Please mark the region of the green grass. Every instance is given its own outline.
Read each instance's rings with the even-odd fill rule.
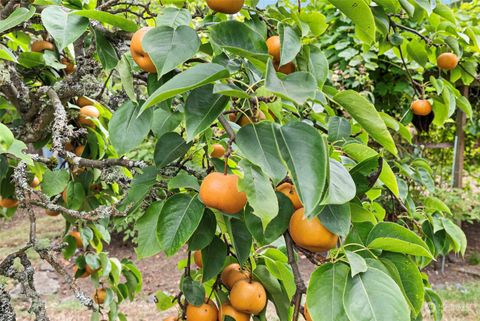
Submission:
[[[466,303],[475,303],[480,306],[480,282],[473,282],[457,286],[452,286],[445,288],[447,289],[442,289],[438,291],[439,295],[444,299],[442,300],[451,301],[456,301]]]

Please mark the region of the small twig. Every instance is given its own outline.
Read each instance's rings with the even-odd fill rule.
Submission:
[[[302,295],[306,293],[306,288],[305,284],[298,267],[297,263],[295,259],[295,255],[293,241],[288,231],[284,233],[284,237],[287,251],[289,265],[291,266],[294,277],[296,287],[296,291],[292,301],[294,306],[294,311],[292,321],[298,321],[299,316],[301,311],[301,305]]]

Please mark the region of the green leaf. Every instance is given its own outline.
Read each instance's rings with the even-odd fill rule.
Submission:
[[[445,229],[446,232],[452,241],[454,245],[454,248],[455,252],[459,252],[463,255],[464,255],[466,250],[467,244],[467,239],[465,235],[465,234],[461,228],[450,220],[446,218],[441,218],[442,224]]]
[[[346,257],[350,265],[351,271],[351,276],[352,278],[356,275],[367,271],[367,264],[364,258],[361,256],[353,252],[349,251],[345,251]]]
[[[162,201],[158,201],[151,204],[147,209],[144,215],[137,220],[135,225],[135,229],[138,233],[137,242],[137,246],[135,250],[138,259],[149,257],[158,254],[161,250],[161,248],[157,236],[157,225],[159,218],[164,202]]]
[[[209,127],[217,118],[222,112],[229,101],[228,97],[216,94],[213,94],[213,85],[209,84],[191,91],[187,99],[185,105],[185,117],[187,137],[187,141],[189,142]]]
[[[306,50],[307,50],[308,54],[308,70],[314,77],[316,79],[318,88],[322,88],[328,77],[329,71],[329,64],[327,58],[321,50],[314,46],[308,46]]]
[[[219,94],[227,96],[243,98],[248,99],[250,98],[250,95],[248,94],[243,90],[237,86],[233,84],[228,84],[218,83],[214,85],[213,92],[215,94]]]
[[[293,28],[287,25],[281,23],[278,27],[278,31],[280,36],[281,45],[280,62],[280,67],[294,60],[296,56],[301,50],[301,39]]]
[[[442,3],[438,2],[437,2],[433,12],[444,18],[448,20],[454,24],[456,24],[456,21],[455,14],[450,7]]]
[[[204,214],[200,223],[192,236],[189,241],[189,250],[192,251],[196,250],[200,250],[204,248],[211,243],[215,235],[217,224],[215,216],[210,209],[206,208]]]
[[[242,191],[246,193],[248,201],[254,210],[253,214],[257,216],[262,220],[262,224],[265,230],[267,226],[278,214],[278,204],[275,192],[270,181],[259,167],[253,164],[244,158],[239,164],[244,172],[244,177],[240,179],[238,185],[239,191]]]
[[[184,25],[189,25],[192,19],[190,12],[186,9],[182,9],[171,7],[162,7],[156,19],[156,26],[168,26],[174,28]]]
[[[153,111],[152,110],[142,113],[139,117],[139,107],[130,101],[126,101],[119,109],[114,112],[109,124],[109,135],[113,146],[120,156],[130,151],[139,145],[143,141],[150,131],[152,120]]]
[[[138,25],[133,21],[126,18],[120,15],[115,15],[104,11],[96,10],[79,10],[71,12],[74,14],[104,23],[117,27],[125,31],[130,32],[134,32],[138,29]]]
[[[329,118],[328,127],[328,141],[330,142],[334,142],[346,139],[351,135],[351,127],[350,122],[346,119],[342,117],[336,116]]]
[[[240,265],[243,266],[246,262],[249,257],[253,241],[252,236],[243,221],[236,219],[230,219],[230,226],[231,230],[233,245],[235,250],[236,256]]]
[[[367,159],[377,156],[378,154],[377,152],[368,146],[356,143],[352,143],[342,147],[343,151],[350,157],[359,162],[365,161]],[[399,196],[399,191],[397,182],[396,177],[389,164],[383,159],[382,166],[382,170],[379,177],[380,179],[394,195]]]
[[[190,188],[198,191],[199,189],[198,179],[194,176],[187,173],[183,171],[182,171],[174,177],[168,180],[168,190],[173,190],[183,188]]]
[[[69,175],[68,171],[64,170],[58,170],[52,171],[47,168],[43,175],[42,188],[42,192],[46,194],[47,196],[51,197],[55,195],[59,194],[63,192],[67,186],[69,179]]]
[[[349,320],[353,321],[389,320],[402,321],[410,321],[410,312],[409,307],[398,285],[385,273],[375,268],[370,268],[364,273],[359,274],[352,278],[348,278],[344,292],[344,307]]]
[[[407,51],[408,53],[420,66],[425,67],[428,61],[428,53],[426,49],[426,45],[423,41],[417,40],[411,40],[407,45]]]
[[[154,135],[158,138],[162,136],[168,132],[175,130],[183,119],[183,115],[179,112],[175,112],[165,108],[156,108],[153,113],[152,128]]]
[[[266,89],[281,97],[301,105],[309,98],[314,98],[317,86],[317,82],[311,73],[307,72],[295,72],[287,76],[283,79],[280,79],[277,75],[271,60],[267,64],[266,79],[266,83],[265,85]]]
[[[394,277],[397,282],[403,291],[409,304],[413,311],[414,315],[418,315],[422,310],[425,292],[422,275],[414,261],[406,256],[401,254],[391,253],[383,253],[381,258],[382,264],[383,262],[392,275],[398,275],[398,280]]]
[[[353,90],[348,90],[339,93],[333,97],[334,101],[347,110],[347,111],[362,127],[369,135],[394,155],[396,156],[398,152],[394,142],[384,122],[373,105],[365,98]]]
[[[327,183],[329,171],[329,164],[327,146],[325,140],[316,129],[302,122],[291,122],[281,127],[277,139],[280,149],[282,157],[286,163],[291,174],[301,200],[305,208],[305,214],[308,218],[316,214],[315,210],[323,198],[327,190]]]
[[[374,156],[366,159],[357,164],[357,165],[349,171],[355,183],[357,195],[361,195],[365,193],[371,189],[374,185],[380,175],[382,169],[383,163],[383,159],[378,155]]]
[[[351,212],[349,204],[335,205],[328,205],[323,208],[318,217],[323,225],[330,231],[335,234],[342,236],[346,236],[350,230],[351,218]]]
[[[234,20],[230,20],[214,24],[210,29],[210,40],[217,45],[233,53],[247,58],[254,57],[265,59],[268,57],[267,48],[264,39],[259,34],[242,22]]]
[[[119,61],[116,51],[114,47],[101,31],[94,29],[95,38],[96,42],[96,47],[98,56],[103,67],[106,71],[110,70],[116,67]]]
[[[209,280],[217,276],[222,270],[224,266],[225,260],[227,256],[227,246],[219,237],[215,236],[211,242],[206,248],[202,249],[203,274],[202,278],[204,282]]]
[[[450,209],[443,201],[436,197],[433,196],[429,196],[425,198],[424,203],[426,210],[429,213],[441,212],[453,215]]]
[[[441,297],[433,290],[429,288],[425,288],[425,297],[426,301],[430,303],[428,306],[435,321],[439,321],[443,320],[443,302]]]
[[[193,67],[186,70],[172,78],[155,91],[142,106],[142,111],[167,99],[177,95],[215,81],[221,79],[229,77],[229,73],[223,66],[212,63],[201,63],[203,64],[198,64]]]
[[[178,158],[183,157],[190,148],[192,144],[187,144],[181,136],[177,133],[173,132],[170,132],[165,134],[159,138],[155,147],[154,157],[155,163],[158,168],[162,168]]]
[[[7,126],[1,123],[0,124],[0,153],[2,153],[9,149],[10,145],[11,146],[15,139],[13,134]]]
[[[168,26],[159,26],[147,32],[142,41],[142,46],[149,55],[156,67],[158,78],[165,74],[195,55],[200,46],[200,41],[195,31],[188,26],[180,26],[175,29]]]
[[[82,207],[85,200],[85,191],[82,184],[79,182],[75,182],[71,181],[67,186],[66,190],[67,200],[66,204],[68,208],[75,210],[80,210]]]
[[[356,188],[355,183],[352,178],[350,174],[344,167],[341,163],[333,159],[330,159],[330,165],[329,184],[328,193],[326,199],[321,203],[328,204],[344,204],[348,202],[355,197],[356,192]]]
[[[135,176],[132,182],[128,191],[127,197],[123,200],[120,206],[120,210],[124,211],[129,208],[129,213],[134,212],[142,203],[145,197],[150,191],[152,187],[156,182],[157,170],[155,166],[151,166],[143,169],[143,173]]]
[[[380,249],[388,251],[413,255],[418,256],[424,256],[429,258],[433,258],[427,245],[417,234],[398,224],[390,222],[380,222],[373,228],[369,234],[367,242],[367,247],[371,249]]]
[[[133,85],[133,79],[131,67],[130,63],[126,57],[127,56],[123,55],[120,60],[116,67],[117,70],[120,76],[121,81],[123,88],[125,91],[127,95],[133,102],[137,102],[137,100],[135,92]]]
[[[165,251],[166,255],[170,256],[174,254],[187,242],[194,232],[201,221],[204,210],[204,206],[199,200],[197,195],[193,196],[193,197],[187,194],[177,194],[167,199],[161,211],[157,227],[157,233],[161,249]]]
[[[194,280],[189,276],[183,278],[181,286],[182,292],[183,292],[188,303],[195,306],[200,306],[204,303],[205,297],[205,289],[202,284]]]
[[[343,293],[350,269],[345,263],[338,263],[334,264],[330,263],[326,263],[316,269],[311,276],[307,291],[307,303],[308,311],[313,320],[318,321],[348,321],[343,305]]]
[[[41,19],[45,28],[54,39],[57,44],[57,48],[60,52],[70,44],[76,40],[85,32],[89,25],[89,21],[87,18],[79,16],[65,10],[65,8],[58,6],[48,6],[41,12]]]
[[[161,311],[164,311],[169,309],[176,305],[175,300],[173,300],[173,296],[168,295],[159,289],[155,294],[156,303],[155,304],[157,309]]]
[[[260,281],[260,282],[265,288],[269,297],[274,304],[276,309],[276,317],[281,321],[288,321],[289,319],[290,300],[289,300],[288,296],[280,283],[277,279],[273,277],[265,265],[258,265],[253,272],[254,277]]]
[[[287,174],[286,168],[282,162],[276,141],[275,132],[278,132],[279,128],[275,123],[269,122],[261,122],[257,124],[250,124],[241,128],[237,133],[235,142],[247,159],[263,169],[263,171],[271,177],[275,184],[281,181]]]
[[[31,6],[29,9],[22,7],[17,8],[7,17],[1,21],[0,22],[0,34],[5,32],[5,31],[18,25],[28,20],[34,15],[36,10],[35,6]]]
[[[328,26],[327,21],[326,23],[327,18],[321,13],[317,11],[311,11],[309,12],[305,11],[301,11],[300,15],[299,16],[301,21],[306,23],[309,27],[311,32],[316,36],[318,36],[322,34],[327,30]]]
[[[348,17],[350,18],[355,25],[356,33],[360,40],[361,40],[367,44],[372,44],[375,40],[375,34],[376,30],[374,18],[371,10],[368,3],[363,0],[354,0],[350,1],[340,0],[329,0],[329,2],[333,4]]]
[[[472,106],[471,105],[468,99],[464,96],[461,96],[456,99],[456,106],[466,114],[468,118],[472,118],[473,114]]]
[[[261,246],[269,244],[281,237],[283,233],[287,230],[292,213],[293,215],[294,209],[292,203],[285,195],[279,192],[276,192],[279,207],[279,211],[275,218],[269,223],[265,230],[264,229],[260,218],[259,218],[252,213],[253,209],[249,206],[247,206],[244,212],[244,218],[247,228],[256,240]]]

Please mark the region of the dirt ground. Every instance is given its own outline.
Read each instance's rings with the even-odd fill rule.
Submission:
[[[116,240],[106,249],[111,256],[122,258],[126,257],[136,262],[143,275],[143,290],[134,302],[128,302],[121,305],[121,311],[126,314],[129,321],[145,321],[160,320],[176,311],[161,312],[156,310],[154,300],[154,293],[159,290],[173,294],[178,288],[178,282],[182,272],[177,268],[177,264],[180,259],[185,257],[185,250],[172,257],[165,257],[163,254],[137,261],[133,246]],[[437,270],[431,267],[426,270],[430,277],[431,282],[444,298],[444,320],[451,321],[480,321],[480,265],[473,266],[468,264],[467,260],[453,257],[445,261],[445,272],[441,273],[439,264]],[[52,321],[89,321],[91,313],[76,301],[68,287],[57,276],[48,265],[33,254],[29,255],[34,263],[37,278],[36,283],[47,303],[47,311]],[[28,219],[19,213],[10,221],[0,221],[0,261],[8,254],[24,244],[28,236]],[[44,238],[50,240],[60,237],[64,228],[63,218],[58,217],[54,218],[42,215],[38,221],[38,234],[40,239]],[[21,297],[19,288],[10,283],[10,291],[13,296],[17,313],[17,320],[21,321],[34,320],[28,313],[28,304]],[[464,227],[469,237],[469,247],[466,258],[480,254],[480,224]],[[300,268],[306,280],[314,268],[305,258],[300,261]],[[93,287],[88,279],[81,279],[77,281],[81,288],[87,293],[93,292]],[[63,264],[69,269],[73,268],[73,263],[64,261]],[[273,308],[268,321],[276,320]],[[429,317],[425,312],[425,320],[434,320]]]

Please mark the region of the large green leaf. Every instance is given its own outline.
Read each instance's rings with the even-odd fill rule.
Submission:
[[[234,20],[230,20],[219,23],[217,23],[210,28],[210,39],[217,45],[231,52],[248,58],[253,57],[262,58],[266,60],[268,56],[267,49],[265,42],[261,35],[250,28],[245,23]]]
[[[265,265],[258,265],[253,272],[254,277],[260,281],[266,290],[270,300],[274,303],[276,310],[276,317],[281,321],[288,321],[289,319],[290,301],[286,292],[279,281],[269,271]]]
[[[219,237],[215,236],[210,244],[206,248],[202,249],[203,274],[202,276],[203,282],[207,281],[216,276],[222,271],[227,254],[227,246]]]
[[[266,80],[266,89],[276,94],[281,97],[301,105],[309,98],[314,98],[317,86],[317,82],[311,73],[307,72],[295,72],[284,77],[284,79],[280,79],[277,75],[271,60],[267,63]]]
[[[345,263],[338,263],[334,264],[330,263],[326,263],[316,269],[311,276],[308,287],[307,294],[307,306],[310,315],[314,321],[348,321],[343,304],[343,293],[350,269]]]
[[[467,244],[467,239],[462,229],[452,221],[449,219],[445,218],[441,218],[441,220],[442,224],[445,229],[446,232],[451,239],[454,245],[454,248],[455,252],[459,252],[463,255],[464,255],[466,250]]]
[[[261,122],[257,124],[250,124],[240,129],[237,134],[236,139],[236,143],[246,158],[263,169],[263,171],[271,177],[275,184],[281,181],[286,175],[286,168],[281,160],[276,141],[275,132],[279,130],[278,125],[271,122]]]
[[[185,117],[187,137],[187,141],[194,140],[195,136],[201,133],[211,125],[217,118],[221,114],[229,100],[227,96],[217,94],[213,94],[213,85],[209,84],[191,91],[187,99],[185,105]]]
[[[5,125],[1,123],[0,124],[0,153],[2,153],[9,149],[9,148],[13,143],[15,139],[13,134],[9,128]]]
[[[236,219],[230,219],[230,228],[232,237],[232,241],[239,264],[242,266],[245,264],[249,257],[252,245],[253,240],[252,236],[243,221]]]
[[[185,155],[185,154],[190,148],[191,144],[187,144],[183,138],[177,133],[173,132],[169,132],[160,137],[155,147],[154,156],[155,163],[159,168],[163,167],[167,165],[173,161]]]
[[[186,9],[181,9],[173,7],[162,7],[156,19],[156,26],[167,26],[175,28],[182,25],[189,25],[192,19],[191,12]]]
[[[192,236],[189,241],[189,250],[192,251],[196,250],[200,250],[204,248],[209,245],[215,236],[216,229],[217,225],[216,219],[214,213],[210,209],[206,208],[203,216],[201,221],[196,230]]]
[[[305,214],[308,218],[316,214],[315,210],[323,198],[327,190],[327,184],[329,172],[329,163],[327,147],[325,140],[316,129],[302,122],[292,122],[280,128],[277,139],[283,160],[284,159],[291,174],[301,200],[305,208]]]
[[[354,22],[357,36],[365,43],[370,44],[375,41],[375,35],[376,29],[374,17],[369,5],[366,1],[362,0],[353,0],[349,1],[341,0],[328,0]]]
[[[346,252],[345,250],[346,257],[350,265],[351,271],[351,276],[353,277],[356,275],[367,271],[367,264],[364,258],[358,254],[347,250]]]
[[[325,204],[344,204],[348,202],[355,197],[356,192],[356,188],[355,183],[352,178],[350,174],[341,163],[333,159],[330,159],[330,164],[329,169],[330,169],[328,193],[326,199],[322,202]]]
[[[239,181],[238,186],[239,190],[245,192],[249,203],[254,210],[253,213],[261,219],[264,229],[266,229],[267,225],[275,218],[278,213],[278,204],[275,192],[270,181],[259,167],[253,164],[244,158],[239,164],[244,172],[244,177]]]
[[[1,21],[0,22],[0,34],[5,32],[5,31],[18,25],[28,20],[35,14],[36,9],[33,5],[28,9],[23,7],[17,8],[6,18]]]
[[[126,18],[121,15],[115,15],[104,11],[96,10],[79,10],[71,12],[74,14],[104,23],[117,27],[125,31],[130,32],[134,32],[138,29],[138,25],[133,21]]]
[[[124,211],[128,208],[130,213],[135,211],[142,203],[145,197],[150,191],[152,187],[156,182],[157,170],[154,166],[152,166],[142,169],[144,173],[135,176],[132,182],[128,191],[127,197],[121,202],[120,206],[120,210]]]
[[[347,235],[349,231],[351,222],[351,213],[350,206],[347,202],[346,204],[336,205],[328,205],[324,207],[318,216],[322,224],[330,231],[335,234],[343,236]]]
[[[378,269],[369,267],[367,271],[347,280],[344,292],[344,307],[349,320],[352,321],[393,320],[398,321],[410,321],[410,312],[409,307],[399,287],[390,276]]]
[[[182,113],[178,112],[171,111],[170,108],[155,108],[153,115],[152,126],[152,130],[155,136],[158,138],[162,136],[168,132],[175,130],[181,122],[183,118]]]
[[[383,253],[381,259],[382,263],[384,263],[392,276],[397,282],[404,293],[415,315],[418,315],[421,311],[423,306],[425,293],[422,275],[414,261],[412,259],[405,255],[394,253]],[[395,278],[395,274],[399,279]]]
[[[278,28],[280,37],[281,45],[280,66],[284,65],[294,60],[296,56],[301,50],[301,40],[298,34],[293,28],[288,25],[280,24]]]
[[[118,63],[119,59],[115,48],[110,42],[104,34],[104,33],[96,29],[94,31],[95,36],[97,53],[100,60],[104,69],[108,71],[116,67]]]
[[[181,285],[181,289],[185,296],[185,298],[188,302],[190,304],[194,306],[200,306],[204,303],[205,297],[205,289],[203,285],[199,282],[192,279],[191,276],[187,276],[182,279]]]
[[[377,156],[378,154],[375,150],[365,145],[357,143],[351,143],[342,147],[343,151],[351,158],[358,162],[362,162],[370,158]],[[382,165],[382,169],[379,177],[380,179],[394,195],[399,196],[399,190],[397,180],[395,175],[389,164],[383,159]]]
[[[61,51],[80,37],[85,32],[88,27],[89,21],[87,18],[79,16],[67,11],[65,8],[58,6],[48,6],[42,11],[41,16],[42,22],[47,31],[50,33],[57,43],[57,49]]]
[[[283,194],[279,192],[276,192],[278,203],[279,211],[275,218],[269,223],[265,230],[264,230],[261,219],[253,214],[253,209],[249,206],[246,207],[244,213],[244,218],[246,226],[249,231],[260,245],[266,245],[275,241],[287,230],[291,216],[294,211],[291,201]]]
[[[169,256],[175,254],[189,239],[193,234],[200,222],[204,211],[204,206],[196,194],[194,197],[187,194],[175,194],[167,200],[162,208],[158,222],[157,231],[159,241],[161,249]]]
[[[393,140],[384,122],[374,106],[365,98],[356,92],[351,90],[347,90],[339,93],[333,97],[334,101],[347,110],[347,111],[362,127],[370,136],[383,146],[390,152],[395,155],[397,155],[397,149]]]
[[[142,111],[169,98],[204,85],[229,76],[229,72],[222,66],[214,63],[201,63],[203,64],[198,64],[193,67],[186,70],[172,78],[155,91],[142,106]]]
[[[153,111],[150,110],[137,117],[139,113],[139,107],[130,101],[126,101],[113,115],[109,124],[109,134],[112,144],[118,153],[122,155],[128,152],[138,146],[142,142],[149,132],[151,127]]]
[[[42,190],[47,196],[51,197],[55,195],[59,194],[64,191],[67,186],[69,180],[69,176],[68,171],[64,170],[58,170],[52,171],[47,169],[43,176],[42,186]]]
[[[374,249],[379,249],[394,252],[426,257],[433,258],[427,245],[417,234],[398,224],[390,222],[380,222],[373,228],[369,234],[367,242],[367,247]]]
[[[308,70],[314,77],[317,81],[317,87],[322,88],[324,84],[328,77],[329,71],[329,64],[327,58],[321,50],[314,46],[308,46],[306,50],[308,50]]]
[[[123,55],[117,65],[116,68],[120,76],[120,79],[123,87],[127,95],[132,101],[137,102],[136,95],[133,84],[133,80],[132,69],[129,61],[125,55]]]
[[[142,46],[149,55],[155,65],[159,79],[163,75],[172,70],[193,56],[198,50],[200,46],[200,41],[195,31],[188,26],[180,26],[175,29],[173,27],[165,26],[159,26],[147,32],[142,41]]]
[[[157,225],[159,218],[164,202],[162,201],[158,201],[151,204],[147,209],[144,215],[138,219],[135,225],[135,229],[138,233],[137,242],[137,246],[135,250],[138,259],[149,257],[155,255],[161,251],[161,248],[157,236]]]

